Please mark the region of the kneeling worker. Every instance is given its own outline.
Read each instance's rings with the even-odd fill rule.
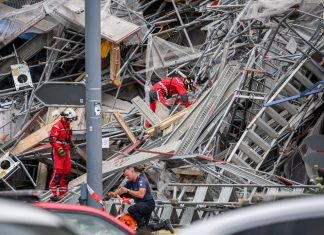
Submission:
[[[192,90],[193,86],[193,84],[190,78],[185,78],[181,76],[176,73],[175,75],[168,77],[165,78],[159,82],[156,83],[151,89],[149,93],[150,107],[150,108],[154,113],[156,110],[157,102],[160,102],[162,105],[167,106],[167,101],[165,100],[174,95],[177,94],[180,96],[182,103],[185,107],[189,107],[191,104],[188,97],[188,91]],[[152,125],[147,121],[145,124],[146,127],[150,127]]]
[[[155,202],[153,198],[152,191],[148,181],[144,176],[138,175],[133,167],[129,167],[124,169],[124,175],[128,180],[124,186],[119,188],[114,192],[108,192],[108,196],[117,197],[116,195],[127,194],[134,199],[135,204],[129,207],[128,210],[129,215],[135,219],[137,223],[137,230],[145,228],[155,231],[162,229],[167,229],[172,233],[174,232],[172,226],[168,220],[157,224],[149,224],[149,219],[150,221],[151,214],[155,208]]]

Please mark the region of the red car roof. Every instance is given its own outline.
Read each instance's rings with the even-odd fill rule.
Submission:
[[[36,202],[32,205],[48,210],[72,211],[85,212],[89,214],[93,214],[100,217],[110,221],[128,232],[135,235],[135,231],[111,215],[106,212],[100,210],[92,207],[80,205],[72,204],[49,203],[43,202]]]

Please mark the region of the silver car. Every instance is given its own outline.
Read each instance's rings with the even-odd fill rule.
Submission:
[[[324,235],[324,196],[309,196],[307,197],[289,199],[261,204],[231,211],[204,221],[200,221],[188,227],[180,232],[180,235],[195,235],[199,234],[204,235]]]
[[[0,235],[62,235],[76,235],[76,233],[66,226],[63,220],[47,211],[39,209],[25,203],[17,202],[18,201],[0,199]]]

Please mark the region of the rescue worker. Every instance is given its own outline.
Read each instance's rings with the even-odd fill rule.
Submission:
[[[166,102],[166,98],[172,97],[173,95],[178,94],[180,97],[182,101],[184,106],[186,107],[190,106],[189,98],[188,97],[187,90],[190,90],[191,84],[189,79],[188,78],[184,78],[180,76],[174,76],[170,77],[167,77],[162,80],[161,81],[156,83],[151,89],[149,93],[150,103],[150,109],[155,113],[157,101],[158,102],[159,101],[165,106],[167,106]]]
[[[124,186],[119,188],[114,192],[108,192],[108,196],[117,197],[117,195],[126,194],[134,199],[135,204],[128,208],[128,213],[136,220],[137,224],[137,230],[145,229],[149,229],[155,231],[163,229],[168,229],[171,233],[175,233],[169,220],[162,221],[161,223],[155,224],[149,224],[150,217],[155,208],[155,202],[153,198],[152,191],[148,181],[145,177],[136,173],[134,167],[128,167],[124,169],[124,175],[128,180]]]
[[[175,76],[167,77],[160,81],[155,84],[154,85],[151,89],[149,93],[150,109],[154,112],[156,111],[156,107],[158,100],[162,105],[167,106],[166,99],[173,96],[173,95],[178,94],[180,97],[184,106],[187,107],[191,105],[191,103],[189,100],[187,92],[191,89],[192,85],[190,80],[192,79],[182,77],[176,74]],[[151,126],[149,122],[145,122],[146,127],[150,127]]]
[[[70,122],[77,120],[76,114],[74,110],[69,108],[60,114],[62,116],[60,120],[55,123],[52,127],[50,133],[49,141],[52,146],[53,166],[53,173],[49,183],[49,188],[51,191],[53,196],[51,198],[52,201],[58,201],[64,196],[67,191],[68,181],[68,176],[71,172],[71,166],[70,151],[73,146],[72,135],[72,131],[70,127]],[[57,191],[59,187],[59,194]]]

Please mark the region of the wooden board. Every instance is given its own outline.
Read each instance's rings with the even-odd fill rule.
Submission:
[[[120,74],[118,74],[120,69],[120,63],[121,65],[120,58],[121,60],[120,53],[120,49],[119,45],[115,44],[116,43],[111,43],[111,47],[110,52],[111,50],[110,57],[110,79],[116,87],[120,87],[121,85]]]
[[[31,134],[19,142],[10,152],[17,155],[35,146],[42,141],[49,137],[49,134],[52,127],[55,123],[55,121],[45,126]]]
[[[155,130],[159,125],[160,130],[163,130],[167,128],[173,124],[174,123],[180,120],[183,116],[189,112],[191,108],[189,107],[167,118],[161,122],[159,124],[147,129],[145,132],[147,134],[151,136],[154,136],[155,134]]]
[[[136,154],[135,154],[130,157],[121,158],[117,159],[116,158],[108,161],[104,161],[102,165],[102,174],[109,174],[123,170],[126,167],[130,166],[134,166],[150,161],[162,158],[167,158],[171,156],[166,156],[159,154],[147,153],[141,152]],[[163,145],[162,146],[151,149],[149,150],[159,152],[163,152],[168,153],[166,152],[174,151],[179,146],[180,142],[181,141],[177,141],[177,142],[171,144]],[[84,174],[79,177],[69,182],[69,188],[70,189],[81,184],[86,182],[87,176],[87,174]]]
[[[10,152],[17,155],[18,154],[22,153],[38,144],[49,137],[49,134],[52,127],[61,116],[58,116],[55,120],[39,129],[23,139],[12,149],[11,148]],[[82,120],[80,120],[81,118],[76,122],[73,122],[71,125],[72,129],[76,129],[79,128],[84,124]],[[84,113],[84,109],[80,108],[75,110],[77,114],[79,117]]]
[[[132,132],[128,126],[125,122],[123,118],[120,114],[119,112],[114,112],[114,116],[116,120],[122,128],[126,134],[133,144],[136,143],[137,140],[135,136]]]
[[[113,15],[106,14],[102,14],[101,21],[101,36],[111,42],[118,44],[131,36],[136,33],[140,30],[140,26],[137,25],[117,17]],[[85,10],[84,1],[78,0],[69,0],[71,1],[66,1],[61,5],[56,8],[56,14],[57,14],[73,24],[76,24],[84,28],[85,28]]]
[[[117,44],[121,43],[124,40],[128,38],[132,35],[136,33],[140,30],[140,27],[130,22],[128,22],[122,19],[112,15],[107,15],[101,19],[101,35],[109,41],[113,42]]]

